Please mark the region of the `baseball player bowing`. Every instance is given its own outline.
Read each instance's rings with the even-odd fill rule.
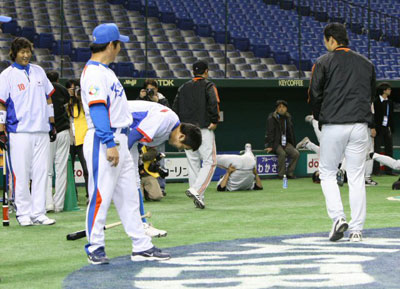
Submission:
[[[89,202],[86,218],[86,231],[88,239],[88,243],[85,247],[89,262],[93,264],[105,264],[109,262],[105,252],[104,228],[108,209],[112,200],[114,203],[126,232],[131,239],[133,248],[131,257],[131,261],[150,260],[161,260],[170,258],[169,253],[164,253],[153,245],[149,236],[145,235],[139,210],[139,197],[137,191],[136,183],[132,184],[132,180],[135,176],[135,166],[129,153],[127,136],[132,119],[123,87],[114,73],[107,65],[114,61],[121,48],[121,42],[127,42],[130,38],[120,34],[117,26],[113,22],[97,26],[93,32],[93,41],[91,45],[92,56],[85,66],[80,79],[82,101],[88,126],[88,130],[85,137],[83,149],[89,174],[88,188],[89,192]]]
[[[200,128],[194,125],[187,123],[181,123],[176,113],[167,107],[158,103],[145,101],[136,100],[134,101],[128,101],[129,105],[129,110],[131,113],[133,118],[133,122],[131,126],[131,130],[129,135],[128,144],[134,162],[137,168],[138,167],[139,155],[137,147],[138,142],[150,147],[155,147],[167,141],[173,146],[180,150],[184,149],[196,151],[200,146],[202,141]],[[136,175],[138,181],[139,179],[138,174],[136,169]]]
[[[40,66],[29,63],[33,52],[33,44],[25,38],[19,37],[12,40],[9,57],[15,62],[0,74],[0,135],[3,142],[7,142],[6,130],[8,135],[10,160],[9,165],[13,174],[16,211],[17,220],[21,226],[40,225],[53,225],[56,221],[45,216],[45,199],[46,195],[48,163],[50,142],[56,140],[56,132],[54,126],[54,111],[52,106],[51,97],[54,90],[44,71]],[[29,186],[30,180],[32,180],[30,192]]]
[[[128,101],[129,105],[129,110],[132,114],[133,120],[128,140],[128,146],[135,165],[135,176],[137,188],[140,189],[140,178],[138,169],[139,163],[139,157],[138,144],[140,143],[150,147],[156,147],[167,141],[173,146],[180,150],[182,149],[189,150],[196,150],[200,147],[202,139],[200,129],[194,125],[186,123],[180,123],[178,116],[172,110],[165,106],[154,102],[137,100],[133,101]],[[166,231],[156,229],[148,225],[145,218],[143,221],[143,225],[148,236],[159,236],[166,235]],[[144,213],[143,199],[140,191],[138,190],[140,199],[140,209],[142,216]]]
[[[330,23],[324,29],[324,43],[329,52],[318,59],[313,68],[313,72],[310,82],[309,97],[312,107],[314,117],[322,127],[320,145],[320,162],[319,167],[322,190],[325,196],[328,215],[334,221],[329,237],[332,242],[343,238],[345,232],[349,227],[350,235],[350,241],[361,241],[363,228],[366,216],[366,195],[364,179],[366,158],[368,147],[368,126],[372,121],[371,105],[375,91],[375,70],[373,64],[365,57],[351,50],[347,46],[349,42],[345,26],[337,23]],[[339,163],[345,156],[349,190],[350,205],[352,221],[347,223],[343,209],[339,188],[336,181],[336,174]]]

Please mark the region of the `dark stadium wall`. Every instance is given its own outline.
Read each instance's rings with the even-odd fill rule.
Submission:
[[[223,113],[223,122],[219,123],[216,134],[217,151],[238,151],[243,149],[245,143],[250,142],[254,149],[263,149],[266,127],[266,121],[268,116],[275,108],[275,102],[279,99],[283,99],[287,101],[289,106],[288,111],[292,114],[295,131],[296,142],[299,142],[303,137],[308,136],[313,142],[318,143],[311,125],[304,122],[304,117],[312,111],[307,103],[307,87],[287,88],[272,87],[267,88],[263,87],[219,87],[218,89],[221,102],[220,108]],[[169,99],[171,107],[177,91],[177,87],[160,87],[159,91]],[[396,111],[395,120],[397,129],[394,135],[394,146],[400,146],[400,113]],[[128,99],[136,99],[140,91],[140,87],[125,87]],[[400,105],[400,88],[397,87],[392,90],[392,99]],[[168,146],[166,151],[177,151]]]
[[[281,99],[288,101],[289,111],[293,118],[296,134],[296,141],[300,141],[304,136],[309,136],[311,140],[316,141],[315,136],[311,126],[304,122],[305,115],[309,114],[310,110],[307,101],[307,88],[218,88],[221,103],[219,108],[223,113],[223,122],[219,123],[216,134],[217,151],[235,151],[242,150],[247,142],[251,143],[254,149],[263,149],[266,127],[266,121],[269,114],[275,110],[275,104],[276,100]],[[171,106],[176,94],[177,88],[160,88],[160,92],[167,97]],[[126,88],[128,99],[134,99],[138,96],[139,88]]]

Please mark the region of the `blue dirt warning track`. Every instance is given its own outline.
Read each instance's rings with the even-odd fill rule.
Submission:
[[[400,288],[400,228],[386,228],[365,230],[363,243],[351,243],[344,239],[335,243],[327,241],[327,233],[244,239],[200,244],[170,248],[168,250],[174,256],[170,260],[161,262],[151,261],[132,263],[128,255],[112,259],[109,265],[96,266],[88,265],[71,274],[64,280],[63,289],[114,288],[122,289],[143,288],[155,289],[160,288],[174,289],[185,288],[348,288],[360,289],[379,288]]]

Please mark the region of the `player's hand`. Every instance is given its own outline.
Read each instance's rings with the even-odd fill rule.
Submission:
[[[208,126],[208,130],[215,130],[217,128],[217,124],[212,123]]]
[[[57,132],[55,127],[53,124],[52,127],[49,133],[50,138],[50,142],[54,142],[55,141],[57,136]]]
[[[111,166],[117,166],[119,162],[119,154],[118,150],[116,146],[115,146],[111,148],[108,148],[106,153],[107,161],[111,162]]]
[[[371,130],[371,137],[375,138],[376,136],[376,131],[373,127]]]
[[[3,151],[7,151],[8,149],[7,144],[8,140],[7,136],[4,131],[0,131],[0,147]]]
[[[264,149],[267,153],[270,153],[273,149],[269,147]]]
[[[232,166],[231,164],[228,168],[228,173],[232,173],[237,170],[236,169],[233,165]]]
[[[140,93],[139,97],[143,99],[147,94],[146,90],[145,89],[141,89],[140,92]]]
[[[257,173],[257,169],[255,166],[253,169],[253,174],[255,175],[259,174]]]

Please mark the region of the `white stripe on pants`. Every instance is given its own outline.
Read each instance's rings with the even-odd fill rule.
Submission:
[[[202,139],[202,143],[197,151],[185,150],[189,166],[188,170],[189,176],[189,186],[193,189],[200,195],[204,193],[210,182],[214,173],[217,164],[216,157],[216,151],[215,138],[214,131],[205,128],[201,129]],[[201,161],[203,162],[201,167]]]
[[[337,184],[336,175],[338,165],[344,155],[346,159],[346,167],[349,189],[349,195],[352,221],[349,224],[349,231],[361,231],[365,222],[366,212],[366,196],[364,175],[365,173],[365,164],[368,145],[368,139],[367,124],[358,123],[354,124],[334,125],[323,125],[322,129],[320,149],[320,166],[319,166],[322,190],[325,196],[327,209],[329,217],[334,221],[341,217],[345,218],[339,188]]]
[[[47,182],[49,147],[50,142],[48,133],[9,133],[10,149],[10,158],[15,180],[15,202],[17,209],[16,213],[18,220],[33,220],[46,213],[45,206],[45,201]],[[31,189],[31,193],[29,187],[30,180],[32,180]]]
[[[151,238],[145,235],[139,209],[139,197],[135,179],[134,165],[128,149],[127,136],[123,134],[114,133],[114,139],[120,142],[119,151],[119,165],[112,168],[106,157],[107,148],[105,144],[101,144],[99,138],[95,136],[94,129],[89,129],[86,135],[83,148],[89,174],[88,186],[89,192],[89,205],[87,211],[87,216],[86,229],[89,242],[87,246],[87,251],[92,252],[98,248],[105,245],[104,236],[104,227],[106,223],[107,212],[112,199],[114,203],[126,233],[132,240],[133,247],[132,252],[138,252],[150,249],[152,247]]]
[[[50,208],[54,206],[55,211],[62,211],[64,207],[64,202],[67,185],[67,166],[70,147],[70,139],[69,130],[64,130],[58,133],[55,141],[50,143],[50,148],[49,167],[47,187],[46,198],[46,208]],[[55,193],[53,197],[52,193],[52,180],[54,173],[53,165],[54,163],[56,177],[55,184]]]
[[[382,164],[396,170],[400,170],[400,160],[396,160],[391,157],[375,153],[373,157],[373,160],[377,161]]]

